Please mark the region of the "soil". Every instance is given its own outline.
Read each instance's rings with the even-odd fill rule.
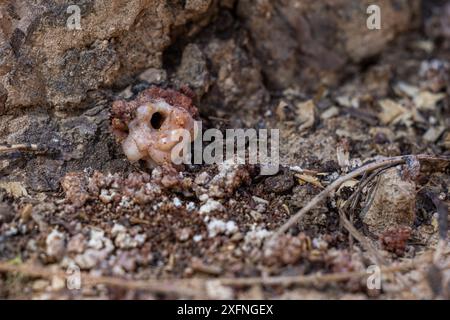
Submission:
[[[450,297],[450,252],[448,248],[448,215],[450,179],[449,162],[444,160],[430,167],[409,157],[407,163],[349,180],[273,242],[267,241],[287,220],[336,179],[369,162],[386,157],[421,154],[450,157],[450,1],[379,1],[383,16],[383,30],[366,30],[366,9],[369,1],[270,1],[186,1],[128,1],[127,6],[115,1],[82,1],[84,29],[68,40],[65,29],[65,1],[35,1],[33,10],[18,2],[0,3],[0,42],[0,225],[0,298],[67,299],[172,299],[177,298],[242,299],[427,299]],[[139,93],[151,87],[174,90],[191,97],[205,128],[280,129],[280,170],[275,176],[262,176],[258,165],[226,163],[218,165],[187,165],[181,170],[166,164],[149,170],[143,163],[129,163],[116,139],[110,119],[113,101],[133,101]],[[381,289],[368,289],[366,269],[375,264],[382,269],[383,280]],[[82,273],[81,289],[70,289],[66,281],[74,266]],[[344,226],[342,214],[352,223],[357,235]],[[322,280],[303,282],[304,277],[330,275]]]

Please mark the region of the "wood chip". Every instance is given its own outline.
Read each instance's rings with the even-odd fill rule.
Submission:
[[[324,188],[324,187],[321,183],[317,177],[305,174],[297,174],[295,175],[300,181],[298,182],[303,183],[309,183],[320,188]]]
[[[411,85],[404,82],[398,82],[393,88],[396,94],[400,96],[406,96],[412,98],[418,95],[419,91],[419,88]]]
[[[336,106],[332,106],[323,112],[320,117],[324,120],[329,119],[335,117],[339,115],[339,110]]]
[[[425,141],[432,142],[436,142],[441,136],[444,132],[445,132],[446,128],[445,126],[441,126],[437,127],[430,127],[423,136],[423,138]]]
[[[16,198],[18,198],[24,196],[28,196],[28,193],[25,187],[19,182],[0,182],[0,188],[4,188],[7,193]]]
[[[286,115],[285,110],[288,106],[288,105],[285,101],[281,100],[276,108],[276,114],[279,119],[279,120],[283,121],[286,120]]]
[[[437,94],[426,91],[423,91],[414,97],[414,102],[417,108],[424,110],[433,110],[435,109],[437,104],[445,98],[445,94],[443,93],[437,93]]]
[[[384,99],[384,100],[379,101],[379,105],[381,106],[382,110],[378,115],[378,116],[380,120],[383,124],[387,125],[391,123],[398,117],[402,115],[407,111],[403,106],[396,102],[392,100],[388,99]]]
[[[448,132],[445,137],[444,140],[444,142],[443,143],[445,148],[449,150],[450,150],[450,132]]]
[[[312,99],[308,101],[297,104],[297,118],[301,125],[299,129],[301,131],[311,128],[313,126],[315,119],[315,105]]]

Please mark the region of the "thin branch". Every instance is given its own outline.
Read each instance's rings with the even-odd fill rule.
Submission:
[[[364,249],[371,255],[373,262],[380,265],[386,265],[386,261],[385,260],[379,253],[376,249],[374,245],[365,237],[360,233],[348,219],[342,211],[343,210],[339,210],[340,216],[341,219],[346,230],[359,242],[360,242]]]
[[[324,274],[318,273],[310,275],[288,276],[258,277],[236,278],[202,278],[163,280],[154,279],[144,280],[129,280],[121,278],[102,276],[92,276],[85,273],[81,273],[82,285],[97,285],[101,284],[109,286],[119,287],[130,290],[138,290],[198,298],[205,297],[205,288],[207,283],[212,282],[217,282],[222,285],[236,287],[259,285],[280,285],[284,286],[295,285],[314,285],[340,282],[352,279],[363,278],[369,275],[364,271],[350,272]],[[4,262],[0,262],[0,272],[17,272],[30,277],[45,278],[50,279],[54,277],[66,278],[67,274],[61,271],[52,271],[47,268],[25,264],[19,265]],[[414,269],[421,264],[427,264],[432,261],[433,256],[429,254],[425,254],[417,259],[393,266],[380,268],[381,273],[385,275]],[[446,269],[450,266],[447,266],[443,268]]]
[[[304,207],[293,216],[275,232],[273,236],[267,241],[270,242],[276,240],[276,238],[283,234],[298,222],[302,216],[318,205],[322,202],[345,182],[349,180],[357,177],[367,172],[369,172],[388,166],[392,166],[407,163],[408,159],[415,158],[420,161],[432,162],[433,161],[444,161],[449,162],[450,158],[446,157],[441,157],[426,155],[409,155],[407,156],[401,156],[388,158],[376,161],[365,165],[339,178],[332,183],[325,189],[316,196]]]
[[[261,277],[241,278],[221,279],[217,279],[222,285],[235,286],[266,285],[281,285],[285,286],[294,285],[308,285],[332,283],[340,282],[358,278],[363,278],[369,275],[366,271],[359,271],[355,272],[347,272],[339,273],[321,274],[319,273],[310,275],[290,276]],[[380,270],[382,275],[390,274],[398,272],[411,270],[415,268],[420,264],[427,264],[432,261],[432,255],[424,255],[414,260],[396,265],[397,266],[381,267]]]
[[[179,296],[197,298],[204,297],[204,290],[200,290],[186,285],[186,281],[174,280],[159,280],[155,279],[147,280],[130,280],[116,277],[98,276],[92,276],[86,273],[80,273],[81,281],[81,285],[88,285],[92,286],[101,284],[109,286],[125,288],[129,290],[140,290],[163,294],[171,294]],[[54,277],[58,277],[64,279],[69,275],[62,271],[53,271],[48,268],[33,265],[25,264],[20,265],[2,262],[0,262],[0,272],[17,272],[26,276],[50,279]]]
[[[38,151],[42,149],[36,144],[15,144],[13,145],[0,145],[0,153],[3,152],[22,151]]]

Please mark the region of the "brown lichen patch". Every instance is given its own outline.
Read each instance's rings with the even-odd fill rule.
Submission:
[[[81,172],[72,172],[65,175],[61,181],[61,185],[66,195],[66,199],[76,207],[82,207],[90,197],[88,193],[86,188],[87,186],[87,182],[85,174]]]
[[[298,236],[284,235],[279,238],[277,242],[267,247],[264,253],[264,260],[266,264],[271,265],[276,265],[281,263],[283,265],[291,265],[299,261],[303,257],[307,257],[311,249],[311,239],[303,233],[300,233]]]
[[[380,240],[382,247],[387,250],[394,253],[399,256],[403,255],[405,251],[407,242],[411,235],[411,228],[407,227],[400,227],[398,228],[393,228],[388,230],[381,235]]]

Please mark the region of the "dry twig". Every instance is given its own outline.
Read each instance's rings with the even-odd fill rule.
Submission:
[[[217,279],[223,285],[235,286],[264,285],[281,285],[285,286],[294,285],[308,285],[332,283],[340,282],[352,279],[363,278],[368,276],[367,271],[357,271],[355,272],[347,272],[339,273],[321,274],[319,273],[310,275],[290,276],[258,277],[244,278]],[[381,274],[385,275],[403,271],[411,270],[422,264],[429,264],[432,260],[432,255],[424,255],[411,261],[388,267],[381,267]]]
[[[90,285],[90,286],[102,284],[108,286],[124,288],[130,290],[141,290],[161,294],[172,294],[178,296],[197,298],[204,297],[204,291],[187,285],[186,281],[173,280],[175,281],[153,279],[149,280],[129,280],[117,277],[97,276],[92,276],[86,273],[82,273],[80,274],[82,285]],[[0,262],[0,272],[17,272],[26,276],[50,279],[54,277],[57,277],[65,279],[67,275],[64,271],[53,271],[48,268],[33,265],[25,264],[20,265],[2,262]]]
[[[419,161],[431,162],[436,161],[442,162],[443,161],[449,162],[450,158],[426,155],[408,155],[406,156],[401,156],[388,158],[376,161],[365,165],[339,178],[332,183],[325,189],[316,196],[304,207],[293,216],[275,232],[273,236],[267,241],[269,242],[273,241],[278,237],[285,232],[299,221],[301,217],[323,201],[332,193],[340,187],[344,182],[357,177],[365,173],[371,172],[377,169],[407,163],[410,159],[415,159]]]
[[[364,278],[369,275],[364,271],[359,271],[355,272],[350,272],[323,274],[319,273],[310,275],[288,276],[258,277],[236,278],[212,278],[206,279],[202,278],[163,280],[154,279],[144,280],[129,280],[120,278],[101,276],[92,276],[88,274],[82,273],[82,284],[87,285],[103,285],[119,287],[130,290],[138,290],[198,298],[205,297],[205,288],[207,283],[212,281],[220,283],[221,285],[237,287],[257,285],[279,285],[283,286],[296,285],[315,285],[340,282],[352,279]],[[64,278],[67,276],[63,271],[56,272],[43,267],[23,264],[24,265],[17,265],[9,263],[0,262],[0,272],[17,272],[27,276],[50,279],[53,277],[59,277]],[[433,259],[432,254],[425,254],[413,260],[388,267],[381,267],[381,273],[385,275],[414,269],[421,265],[430,263]],[[450,268],[448,264],[444,269]]]
[[[376,264],[382,265],[386,265],[386,261],[385,260],[378,252],[373,244],[357,230],[354,226],[348,219],[342,211],[343,210],[339,210],[340,216],[341,219],[345,228],[356,240],[360,242],[364,249],[369,253]]]

